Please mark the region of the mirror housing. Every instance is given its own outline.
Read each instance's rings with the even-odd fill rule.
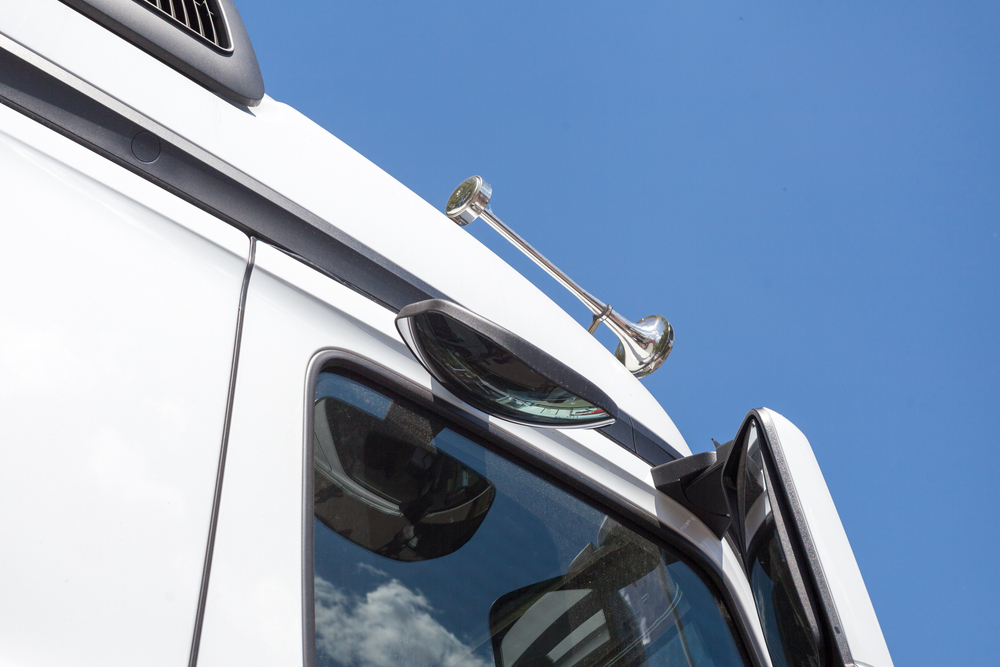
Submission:
[[[730,495],[726,490],[725,475],[733,447],[733,441],[718,446],[716,450],[696,454],[663,464],[651,470],[655,487],[675,500],[698,517],[719,539],[723,538],[732,523],[733,516]]]

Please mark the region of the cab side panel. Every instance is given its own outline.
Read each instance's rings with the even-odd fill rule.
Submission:
[[[0,107],[0,189],[3,199],[0,245],[0,600],[0,663],[14,665],[186,665],[190,652],[206,550],[225,415],[240,294],[250,240],[232,228],[6,107]]]
[[[303,470],[305,405],[312,400],[313,387],[306,387],[309,362],[320,349],[335,347],[352,351],[400,373],[429,381],[423,370],[395,335],[392,313],[264,243],[257,242],[255,262],[247,296],[231,427],[212,566],[198,658],[198,667],[303,665],[304,596],[303,591]]]

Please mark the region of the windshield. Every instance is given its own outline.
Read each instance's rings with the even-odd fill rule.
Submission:
[[[734,666],[745,664],[724,609],[695,571],[674,552],[643,537],[615,519],[487,449],[442,418],[359,377],[341,373],[322,373],[316,388],[314,432],[314,570],[316,662],[318,666],[387,667],[467,667]]]

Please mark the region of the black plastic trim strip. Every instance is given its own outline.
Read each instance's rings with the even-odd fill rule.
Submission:
[[[305,385],[303,484],[302,563],[303,583],[303,651],[305,667],[316,667],[315,652],[314,547],[313,524],[313,445],[312,434],[314,414],[313,394],[319,373],[332,368],[340,368],[356,373],[417,404],[455,422],[458,427],[470,432],[496,453],[563,489],[607,514],[623,519],[630,528],[659,542],[668,544],[708,577],[724,616],[733,624],[744,661],[756,667],[764,667],[767,663],[753,638],[752,625],[747,613],[726,585],[721,569],[693,545],[681,538],[655,516],[621,498],[618,494],[570,468],[560,461],[519,440],[459,406],[444,400],[426,389],[376,362],[345,350],[332,348],[317,352],[309,362]]]
[[[648,463],[653,467],[684,457],[681,453],[652,431],[620,410],[616,424],[596,429],[603,435]]]
[[[629,415],[620,410],[615,423],[608,426],[601,427],[596,430],[609,439],[633,454],[636,454],[632,421]]]
[[[156,10],[132,0],[61,0],[66,4],[111,31],[207,88],[238,104],[252,107],[258,105],[264,96],[264,83],[255,53],[243,22],[232,0],[218,0],[223,22],[228,33],[230,48],[226,49],[215,46]]]
[[[211,165],[136,121],[112,109],[7,50],[0,48],[0,102],[30,117],[120,165],[246,233],[294,255],[314,268],[395,312],[415,301],[448,297],[312,213],[228,165]]]
[[[246,302],[251,277],[255,262],[256,240],[251,236],[247,265],[242,283],[238,309],[230,379],[227,396],[222,438],[210,519],[208,536],[191,647],[189,655],[189,667],[196,667],[205,612],[223,486],[225,466],[236,390],[239,357]]]

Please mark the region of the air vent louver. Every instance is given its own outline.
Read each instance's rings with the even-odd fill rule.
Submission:
[[[227,51],[232,49],[224,15],[219,6],[218,0],[137,0],[142,4],[146,5],[176,22],[219,49]]]
[[[173,68],[209,89],[240,105],[255,106],[264,98],[264,85],[253,48],[239,13],[232,0],[61,0],[66,4]]]

